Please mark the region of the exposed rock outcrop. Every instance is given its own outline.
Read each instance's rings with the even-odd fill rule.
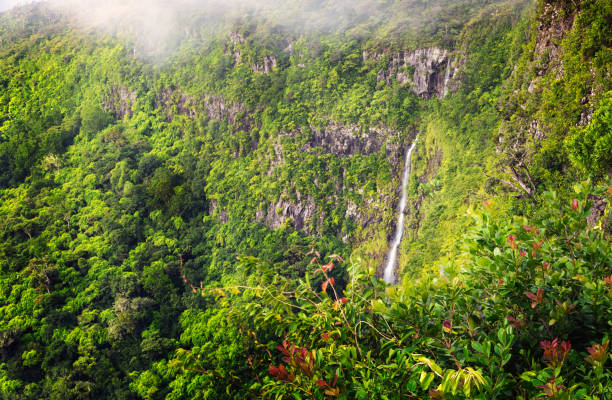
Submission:
[[[379,152],[383,145],[386,145],[386,154],[393,165],[398,165],[400,155],[398,152],[399,132],[383,127],[369,127],[365,130],[361,127],[357,125],[346,125],[335,123],[331,123],[322,128],[311,127],[312,136],[308,142],[301,148],[305,151],[317,151],[319,148],[324,153],[331,153],[341,158],[359,154],[367,155]]]
[[[311,226],[317,210],[314,199],[311,195],[303,196],[299,192],[296,192],[297,197],[297,201],[294,203],[281,197],[277,202],[269,205],[265,211],[259,210],[256,214],[255,218],[258,222],[262,222],[271,229],[278,229],[286,223],[291,222],[295,229],[309,234],[313,233]],[[320,221],[316,221],[319,225],[322,221],[322,217]]]
[[[426,165],[424,172],[417,177],[420,185],[429,183],[436,175],[442,163],[443,153],[434,139],[432,143],[432,147],[428,149],[421,149]],[[410,225],[411,230],[416,234],[418,233],[422,217],[421,212],[421,207],[426,196],[421,187],[418,192],[417,198],[413,201],[412,206]]]
[[[267,74],[271,72],[277,68],[277,60],[275,56],[271,55],[265,55],[262,63],[255,63],[250,65],[252,70],[256,73],[262,73]]]
[[[380,53],[373,51],[364,51],[362,55],[364,62],[371,60],[379,61],[388,56],[388,65],[379,71],[377,77],[378,82],[384,81],[390,84],[394,78],[402,85],[410,85],[414,93],[423,98],[444,97],[449,89],[454,89],[453,78],[456,74],[458,67],[456,60],[451,59],[451,53],[447,50],[434,47],[430,47],[410,51],[394,52],[384,51]],[[453,86],[449,86],[452,82]]]
[[[102,103],[104,110],[111,113],[117,120],[123,119],[127,114],[130,118],[133,112],[132,107],[136,99],[136,91],[133,91],[124,86],[120,86],[112,85],[106,98]]]
[[[247,41],[240,33],[234,32],[229,35],[229,42],[226,48],[225,53],[233,58],[235,62],[235,65],[240,65],[243,61],[243,53],[241,46]],[[261,61],[253,62],[249,64],[250,68],[256,73],[261,73],[268,74],[277,68],[277,58],[273,55],[265,55]]]
[[[218,203],[216,200],[212,199],[210,200],[209,211],[209,215],[214,215],[217,211],[218,207]],[[228,221],[227,209],[221,209],[218,214],[219,218],[223,224],[227,223]]]
[[[571,12],[566,12],[568,8],[560,6],[563,1],[545,2],[542,14],[539,18],[537,32],[534,54],[541,57],[539,69],[536,73],[537,76],[541,76],[550,69],[554,70],[558,78],[563,75],[563,71],[560,55],[560,43],[568,31],[570,31],[574,23],[575,13]]]
[[[236,65],[240,64],[242,60],[242,53],[238,45],[245,43],[244,37],[240,33],[234,32],[229,35],[229,44],[224,53],[230,56],[234,59]]]
[[[233,124],[237,121],[239,114],[244,114],[247,110],[244,104],[236,102],[227,103],[221,96],[213,95],[206,95],[203,100],[205,108],[208,114],[209,118],[216,120],[226,120]]]
[[[239,120],[239,116],[246,113],[247,109],[244,104],[236,102],[227,102],[221,96],[215,95],[204,95],[199,101],[177,89],[165,88],[158,96],[158,105],[170,121],[177,115],[183,115],[188,117],[194,119],[199,111],[205,111],[210,119],[221,121],[222,120],[227,121],[233,124]]]
[[[333,154],[340,158],[350,157],[357,154],[368,155],[378,153],[384,146],[386,150],[386,155],[396,170],[401,170],[399,166],[403,159],[403,152],[400,148],[400,133],[385,127],[371,127],[364,129],[357,125],[346,125],[336,122],[332,122],[327,125],[319,128],[311,126],[307,133],[300,131],[281,134],[286,138],[292,138],[302,134],[306,134],[307,140],[301,147],[301,151],[319,154]],[[309,195],[303,196],[296,192],[296,199],[288,200],[286,194],[280,196],[279,200],[258,210],[255,215],[255,220],[263,223],[272,229],[276,229],[287,223],[291,223],[295,229],[310,234],[317,234],[325,216],[317,206],[313,197]],[[381,221],[382,210],[377,205],[382,204],[388,204],[389,198],[383,201],[364,197],[364,203],[361,207],[353,201],[347,201],[346,206],[345,216],[362,226]],[[272,174],[275,167],[282,164],[284,160],[280,136],[273,146],[274,152],[268,176]],[[344,207],[336,197],[328,199],[338,207]],[[355,188],[358,195],[363,196],[363,188]],[[337,185],[337,191],[341,192],[346,189]],[[346,241],[350,238],[346,235],[341,239]]]
[[[596,225],[600,218],[604,215],[607,203],[604,197],[593,195],[589,195],[589,201],[593,202],[590,209],[591,213],[587,218],[587,223],[592,226]]]
[[[193,119],[196,115],[196,108],[193,98],[178,90],[174,90],[170,88],[164,88],[158,96],[158,105],[166,115],[168,120],[172,121],[175,115],[183,115]]]

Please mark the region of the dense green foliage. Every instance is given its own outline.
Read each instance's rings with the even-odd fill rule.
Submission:
[[[389,288],[355,261],[349,268],[351,280],[342,291],[331,274],[342,261],[336,254],[323,258],[315,253],[311,262],[319,268],[297,281],[285,278],[251,258],[241,259],[244,272],[256,268],[259,272],[244,286],[197,290],[222,308],[213,315],[192,312],[183,316],[200,321],[186,329],[180,340],[187,349],[179,349],[172,360],[156,363],[153,369],[140,375],[132,386],[145,398],[155,398],[167,390],[167,398],[219,398],[228,393],[236,397],[360,398],[479,398],[549,397],[563,399],[597,399],[610,397],[611,371],[605,368],[612,316],[612,274],[612,253],[601,226],[588,226],[585,218],[590,214],[588,194],[603,194],[601,190],[589,192],[590,187],[578,185],[573,202],[561,200],[555,192],[544,192],[541,212],[535,219],[501,217],[493,204],[486,205],[483,215],[478,212],[473,230],[462,242],[466,252],[457,266],[427,275],[403,288]]]
[[[376,2],[378,20],[359,14],[328,29],[291,28],[251,15],[215,30],[192,14],[173,54],[159,62],[167,48],[139,57],[151,44],[125,38],[122,31],[104,34],[83,28],[42,5],[23,8],[0,16],[0,398],[12,399],[427,398],[605,398],[612,396],[608,339],[612,328],[612,252],[610,246],[609,175],[612,162],[611,9],[608,1],[540,3],[447,0],[434,2]],[[395,51],[433,45],[451,49],[459,65],[450,96],[423,100],[397,78],[380,79]],[[403,149],[417,134],[419,142],[412,167],[410,224],[399,264],[405,280],[391,288],[376,278],[392,232]],[[560,44],[539,54],[549,34]],[[336,7],[334,2],[312,1],[312,7]],[[528,192],[515,187],[527,181]]]

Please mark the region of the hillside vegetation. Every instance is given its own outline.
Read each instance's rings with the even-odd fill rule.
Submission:
[[[180,33],[168,38],[148,37],[119,19],[106,29],[92,29],[48,4],[29,5],[0,15],[0,399],[200,399],[249,398],[433,399],[500,398],[606,399],[612,397],[611,333],[612,329],[612,259],[610,214],[612,159],[612,4],[606,0],[560,1],[359,1],[355,6],[319,0],[290,3],[281,11],[266,1],[259,12],[216,21],[211,16],[182,9]],[[379,277],[397,216],[398,188],[406,149],[415,138],[406,234],[401,245],[398,286],[387,286]],[[316,18],[337,12],[337,22]]]

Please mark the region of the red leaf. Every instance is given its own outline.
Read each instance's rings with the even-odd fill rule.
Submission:
[[[308,350],[305,348],[300,348],[302,349],[298,349],[297,352],[305,359],[308,353]]]
[[[279,368],[275,367],[274,365],[270,365],[269,367],[269,371],[270,375],[274,376],[278,376],[280,373],[280,372]]]
[[[340,256],[336,254],[333,254],[329,256],[330,258],[339,260],[339,261],[343,262],[343,260]]]
[[[330,284],[333,286],[335,284],[335,280],[333,277],[329,279]]]
[[[283,364],[280,364],[279,367],[280,372],[283,376],[287,376],[288,372]]]
[[[316,381],[316,383],[319,389],[322,389],[328,386],[327,382],[323,380],[320,379]]]
[[[321,284],[322,291],[326,291],[328,285],[328,281],[327,280]]]
[[[289,354],[287,350],[283,346],[279,345],[276,348],[284,355],[288,356]]]
[[[579,206],[578,200],[574,199],[573,198],[571,206],[574,211],[578,210]]]
[[[348,301],[349,300],[345,297],[342,297],[340,300],[342,304],[346,304]]]
[[[531,308],[535,308],[539,304],[540,304],[543,298],[543,291],[540,287],[535,294],[526,291],[525,294],[530,300],[532,300]]]
[[[533,228],[532,227],[527,225],[523,225],[523,227],[526,231],[531,232]]]
[[[567,356],[567,355],[571,349],[571,345],[570,341],[562,341],[561,344],[561,349],[565,356]]]

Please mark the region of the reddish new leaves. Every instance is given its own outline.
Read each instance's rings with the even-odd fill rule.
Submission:
[[[515,235],[509,235],[507,239],[508,244],[509,244],[512,249],[516,249],[517,248],[516,237]]]
[[[587,347],[589,355],[584,359],[591,364],[599,363],[602,365],[604,364],[607,358],[607,348],[611,340],[607,340],[603,345],[597,344],[592,345]]]
[[[283,364],[280,364],[279,367],[275,367],[274,365],[270,365],[269,370],[270,375],[271,375],[282,381],[287,382],[291,382],[295,379],[295,375],[291,372],[287,371],[287,370]]]
[[[452,330],[452,323],[448,320],[444,320],[442,326],[444,331],[448,333],[450,333]]]
[[[516,329],[517,328],[523,327],[526,326],[526,322],[524,320],[516,318],[510,315],[509,314],[506,318],[511,324],[512,327]]]
[[[323,390],[326,395],[335,397],[339,395],[339,388],[335,387],[337,383],[338,379],[338,376],[335,372],[333,380],[331,379],[327,381],[320,379],[319,378],[316,382],[317,387],[321,390]]]
[[[537,254],[537,249],[538,251],[541,247],[543,243],[543,241],[536,242],[534,241],[532,245],[533,247],[532,253],[532,257],[535,258]]]
[[[565,387],[561,385],[556,385],[555,380],[556,382],[556,378],[552,377],[546,384],[537,386],[539,388],[543,389],[544,392],[546,396],[554,398],[557,398],[561,391],[565,390]]]
[[[277,346],[277,349],[283,354],[282,361],[293,368],[295,370],[300,372],[309,377],[314,376],[314,360],[312,354],[305,348],[299,348],[283,339],[282,344]],[[280,380],[290,382],[295,379],[295,373],[292,371],[288,371],[282,363],[277,367],[271,365],[269,369],[270,374]]]
[[[545,340],[540,342],[540,346],[544,351],[544,359],[554,368],[556,368],[563,364],[569,353],[571,349],[571,343],[568,341],[561,341],[561,343],[557,337],[552,342]]]
[[[304,378],[308,381],[313,383],[328,396],[337,397],[341,391],[336,387],[338,379],[337,372],[332,380],[326,381],[322,379],[316,379],[318,374],[316,368],[314,360],[315,352],[312,352],[305,348],[299,348],[284,339],[282,344],[277,346],[277,349],[283,354],[282,361],[286,363],[287,367],[281,363],[278,367],[270,364],[269,371],[270,375],[283,382],[298,384],[305,381],[301,379],[296,380],[296,376]],[[327,339],[331,336],[329,332],[322,335]]]
[[[332,287],[335,283],[335,279],[333,277],[328,279],[321,284],[321,287],[323,291],[326,291],[327,289],[328,284],[332,285]]]
[[[579,206],[579,203],[577,199],[573,199],[571,205],[571,206],[574,211],[578,210]]]
[[[535,308],[540,304],[542,303],[543,297],[543,290],[540,288],[538,288],[536,293],[535,294],[531,292],[526,291],[525,294],[531,301],[532,299],[531,308]]]

